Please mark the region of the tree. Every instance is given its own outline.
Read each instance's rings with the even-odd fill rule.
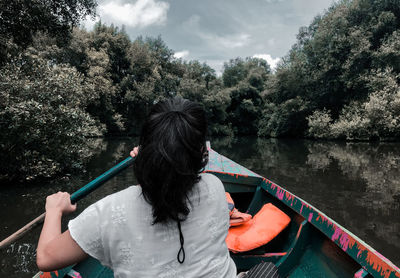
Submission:
[[[244,59],[240,58],[235,58],[237,59],[232,59],[228,62],[224,64],[224,70],[222,76],[223,81],[225,87],[232,87],[236,85],[241,81],[247,78],[251,70],[257,69],[261,70],[260,72],[264,74],[270,74],[271,72],[270,68],[268,64],[265,60],[256,58],[248,58]]]
[[[257,134],[258,124],[261,114],[261,109],[263,104],[263,100],[261,94],[266,87],[266,83],[271,74],[270,68],[266,61],[258,58],[247,58],[244,60],[240,58],[237,58],[224,65],[224,71],[222,77],[224,85],[229,88],[231,102],[227,108],[228,118],[228,122],[230,122],[235,133],[240,134]]]
[[[95,26],[93,31],[91,34],[91,40],[89,45],[93,48],[98,51],[105,50],[109,58],[109,66],[107,69],[109,73],[114,84],[118,84],[125,78],[128,73],[129,68],[131,64],[128,57],[128,52],[130,48],[131,42],[129,38],[124,29],[120,29],[112,25],[110,26],[103,25],[100,20]]]
[[[190,99],[193,101],[203,102],[205,97],[208,93],[212,86],[211,82],[216,79],[215,71],[211,67],[204,63],[202,64],[198,61],[192,61],[188,62],[184,62],[182,65],[183,69],[183,76],[179,79],[178,94],[185,98]]]
[[[62,65],[67,64],[79,71],[87,84],[91,84],[96,95],[87,104],[86,110],[93,118],[106,125],[107,129],[107,133],[120,133],[123,129],[122,116],[115,111],[113,103],[116,97],[116,87],[111,79],[110,66],[110,59],[106,48],[99,47],[96,49],[93,42],[93,32],[87,32],[84,30],[75,28],[73,31],[68,45],[62,46],[57,46],[55,38],[51,38],[47,35],[39,32],[33,38],[32,44],[29,48],[29,52],[38,56],[45,60],[50,60],[53,65]]]
[[[302,126],[305,121],[304,117],[309,117],[313,111],[329,111],[333,122],[344,115],[342,110],[347,106],[345,115],[351,115],[349,108],[358,109],[356,104],[365,103],[370,97],[373,92],[368,80],[373,72],[385,70],[386,67],[391,67],[394,74],[399,73],[399,38],[398,31],[400,27],[400,0],[381,1],[365,0],[342,0],[334,4],[322,15],[317,16],[309,26],[300,28],[296,43],[277,70],[272,86],[272,90],[268,95],[268,101],[272,102],[278,111],[292,106],[287,103],[301,103],[295,100],[300,97],[303,114],[296,111],[280,111],[288,117],[264,117],[264,119],[297,120],[297,126],[290,123],[281,126],[292,127],[285,134],[297,134],[298,126]],[[278,125],[274,124],[263,123],[264,127]],[[319,121],[312,116],[313,121],[316,125]],[[291,113],[304,118],[291,117]],[[304,135],[305,129],[300,132]]]
[[[102,136],[102,130],[91,116],[85,110],[89,102],[96,98],[96,94],[92,85],[85,82],[81,74],[68,65],[51,65],[50,60],[45,60],[27,51],[20,59],[15,59],[0,70],[0,149],[3,154],[0,167],[0,179],[4,178],[9,180],[18,179],[29,180],[37,178],[48,178],[63,172],[80,169],[85,161],[91,156],[93,150],[87,136]]]
[[[290,99],[278,105],[271,103],[265,103],[262,112],[262,116],[259,123],[258,135],[265,137],[302,137],[304,131],[307,127],[306,117],[309,113],[309,104],[300,97],[295,97],[297,98]]]
[[[77,26],[87,15],[95,16],[96,0],[37,0],[33,1],[19,0],[12,1],[0,0],[0,63],[4,63],[10,56],[24,49],[31,44],[34,35],[38,32],[48,33],[51,37],[55,37],[62,43],[68,41],[73,26]]]

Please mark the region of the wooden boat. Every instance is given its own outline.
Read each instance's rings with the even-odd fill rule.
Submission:
[[[278,267],[281,277],[371,277],[400,278],[400,269],[383,256],[336,222],[310,204],[269,180],[264,178],[216,152],[209,147],[209,162],[205,171],[215,174],[223,181],[226,191],[230,193],[234,200],[237,208],[242,211],[246,211],[253,215],[266,203],[272,203],[291,218],[290,224],[283,231],[267,244],[254,250],[243,253],[230,253],[239,271],[244,271],[263,261],[274,263]],[[35,277],[49,278],[54,277],[113,277],[113,272],[93,258],[88,259],[75,265],[50,273],[38,273]]]

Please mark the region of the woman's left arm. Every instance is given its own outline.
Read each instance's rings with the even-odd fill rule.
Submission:
[[[63,192],[58,192],[58,193],[48,196],[46,200],[46,214],[44,224],[40,236],[37,249],[37,256],[36,260],[38,268],[43,271],[52,271],[78,262],[88,257],[88,256],[71,236],[69,230],[68,230],[61,234],[61,221],[62,215],[70,213],[76,210],[76,205],[72,205],[70,201],[70,194]]]

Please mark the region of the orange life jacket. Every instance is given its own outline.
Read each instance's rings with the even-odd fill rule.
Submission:
[[[288,226],[290,219],[287,215],[272,204],[268,203],[263,206],[252,219],[238,226],[230,227],[226,240],[227,245],[229,250],[235,253],[238,252],[243,252],[251,250],[266,244],[274,238],[284,229]]]

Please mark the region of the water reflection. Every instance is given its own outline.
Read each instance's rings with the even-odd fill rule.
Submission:
[[[346,144],[330,143],[308,143],[307,147],[309,152],[307,159],[307,163],[314,169],[326,169],[333,162],[332,160],[336,161],[342,173],[350,179],[363,179],[368,186],[367,190],[372,192],[387,193],[387,197],[392,197],[396,193],[400,193],[400,153],[395,149],[399,144],[387,143],[382,143],[378,145],[373,145],[365,143],[350,143]]]
[[[214,149],[243,165],[285,187],[290,191],[308,201],[354,233],[398,265],[400,264],[400,143],[367,144],[363,143],[321,142],[302,140],[287,140],[225,137],[212,139],[211,144]],[[41,213],[43,209],[45,196],[59,190],[72,192],[110,168],[127,156],[131,148],[137,143],[137,139],[128,138],[115,140],[106,140],[100,144],[102,150],[90,162],[85,173],[47,184],[28,188],[22,185],[4,187],[0,188],[0,218],[3,224],[0,228],[0,239],[4,238]],[[0,251],[0,277],[31,277],[37,270],[35,264],[35,252],[39,229],[7,249]],[[77,213],[90,204],[107,195],[136,183],[132,170],[128,169],[113,179],[79,203]]]
[[[332,171],[332,165],[337,165],[339,172],[350,182],[347,188],[340,193],[347,193],[337,200],[342,209],[338,218],[345,226],[350,225],[350,229],[380,251],[386,249],[393,249],[393,255],[386,254],[398,264],[400,247],[400,167],[400,159],[399,144],[383,143],[376,145],[364,143],[350,143],[346,144],[332,143],[318,143],[310,142],[306,145],[309,152],[306,162],[315,170]]]
[[[283,186],[292,192],[311,203],[358,236],[398,265],[400,264],[400,143],[382,143],[378,144],[333,142],[322,142],[303,140],[287,140],[244,138],[238,139],[232,138],[230,141],[214,140],[212,145],[216,150],[233,158],[239,163]]]

